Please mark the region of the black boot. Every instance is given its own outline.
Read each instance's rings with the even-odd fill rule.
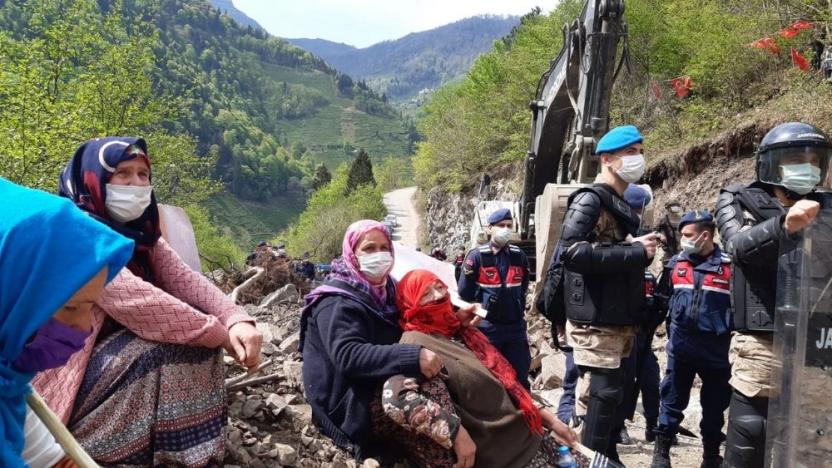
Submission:
[[[648,442],[655,442],[655,433],[654,433],[657,423],[656,419],[650,419],[652,420],[647,420],[646,424],[645,435],[645,440]]]
[[[657,433],[654,448],[653,456],[650,468],[671,468],[670,453],[671,442],[672,438],[662,433]]]
[[[720,449],[721,441],[703,441],[703,460],[699,468],[721,468],[724,459],[720,456]]]

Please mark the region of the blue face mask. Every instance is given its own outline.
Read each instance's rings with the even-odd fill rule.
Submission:
[[[803,163],[799,164],[782,165],[781,168],[783,174],[781,182],[784,187],[792,191],[801,195],[805,195],[813,191],[821,180],[821,172],[819,168],[810,163]]]

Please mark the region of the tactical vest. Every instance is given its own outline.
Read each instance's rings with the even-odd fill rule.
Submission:
[[[673,293],[669,305],[671,319],[676,326],[682,327],[686,330],[721,335],[727,334],[731,329],[731,320],[728,315],[731,308],[731,289],[732,266],[729,258],[721,254],[719,266],[715,266],[707,260],[708,264],[701,270],[697,281],[696,266],[690,261],[683,258],[674,257],[670,264],[671,283],[673,287]]]
[[[578,324],[600,326],[626,326],[643,324],[645,317],[644,305],[645,301],[644,269],[643,265],[639,265],[628,271],[601,275],[587,275],[564,269],[564,302],[566,319]],[[572,194],[568,201],[569,205],[579,193],[592,192],[600,198],[602,207],[608,211],[625,234],[636,235],[639,228],[639,219],[623,199],[615,195],[607,187],[597,184],[580,189]],[[591,243],[596,239],[589,239]]]
[[[741,332],[772,332],[774,325],[774,315],[776,299],[776,279],[777,269],[776,264],[764,271],[747,272],[742,265],[737,264],[732,276],[732,292],[734,304],[733,312],[734,329]],[[763,190],[759,188],[740,186],[732,186],[722,190],[734,195],[735,207],[738,213],[750,213],[755,221],[755,225],[771,218],[783,215],[785,211],[778,201]]]
[[[525,264],[523,260],[523,253],[520,248],[512,245],[508,246],[510,263],[504,278],[500,274],[496,255],[492,250],[491,245],[487,244],[478,248],[480,258],[479,273],[476,281],[481,295],[480,302],[488,311],[488,320],[495,323],[512,322],[523,318],[524,311],[522,286],[525,278]]]

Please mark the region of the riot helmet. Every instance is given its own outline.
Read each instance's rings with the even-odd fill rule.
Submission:
[[[812,125],[798,122],[790,122],[776,126],[763,137],[757,152],[756,175],[758,181],[783,187],[791,198],[800,198],[820,186],[828,187],[827,172],[832,151],[832,143],[826,134]]]

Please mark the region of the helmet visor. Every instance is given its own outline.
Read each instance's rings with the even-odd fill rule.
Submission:
[[[808,164],[819,169],[820,173],[820,181],[816,187],[830,188],[830,182],[827,178],[829,163],[832,156],[832,148],[821,146],[810,146],[797,146],[771,149],[760,153],[759,171],[758,175],[760,181],[771,184],[785,186],[788,182],[784,185],[784,176],[788,176],[791,167]]]

